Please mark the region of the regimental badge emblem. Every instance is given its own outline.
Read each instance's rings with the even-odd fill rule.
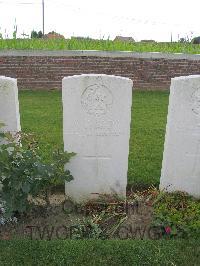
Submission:
[[[87,113],[91,115],[102,115],[106,114],[109,110],[113,103],[113,96],[111,92],[106,86],[94,84],[86,88],[82,94],[81,98],[81,102],[82,106]]]

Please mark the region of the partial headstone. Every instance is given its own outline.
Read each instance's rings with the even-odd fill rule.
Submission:
[[[77,154],[70,162],[67,166],[75,179],[66,184],[66,194],[77,202],[83,202],[95,198],[101,194],[116,194],[121,197],[125,198],[126,194],[128,160],[132,96],[132,81],[127,78],[103,75],[82,75],[63,78],[63,86],[62,93],[64,118],[63,122],[64,144],[64,149],[70,152],[74,152]]]
[[[17,80],[15,79],[3,76],[0,76],[0,123],[6,124],[5,125],[1,130],[8,132],[15,133],[20,131],[21,130],[20,123],[19,104],[18,99],[18,95]]]
[[[175,191],[184,191],[196,197],[200,197],[200,75],[173,78],[171,83],[168,114],[164,149],[163,160],[160,184],[160,189],[170,192]]]

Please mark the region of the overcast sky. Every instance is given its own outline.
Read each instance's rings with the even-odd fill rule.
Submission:
[[[185,1],[181,0],[125,0],[121,1],[113,0],[45,0],[45,33],[53,30],[62,34],[66,37],[77,36],[81,36],[97,38],[113,39],[116,35],[131,36],[137,41],[144,39],[153,39],[157,41],[170,41],[171,32],[175,42],[178,37],[191,36],[192,31],[194,36],[200,36],[200,0],[189,0]],[[0,0],[0,31],[5,37],[5,31],[11,37],[16,17],[16,23],[18,27],[17,37],[21,37],[22,32],[29,34],[33,28],[38,31],[42,29],[42,0]]]

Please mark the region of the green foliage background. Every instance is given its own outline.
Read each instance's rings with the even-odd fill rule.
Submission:
[[[122,51],[145,52],[153,52],[176,53],[181,53],[200,54],[200,45],[196,44],[176,42],[172,43],[167,42],[163,43],[151,42],[152,43],[138,42],[128,42],[105,40],[92,40],[88,38],[82,40],[78,40],[74,38],[70,39],[11,39],[0,39],[0,50],[7,49],[20,50],[20,49],[24,50],[28,49],[29,50],[74,50],[92,50],[115,51]]]

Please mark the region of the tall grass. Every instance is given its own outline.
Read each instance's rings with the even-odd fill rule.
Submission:
[[[11,49],[24,50],[28,49],[51,50],[92,50],[115,51],[124,51],[145,52],[153,52],[176,53],[181,53],[200,54],[200,45],[196,45],[189,43],[158,43],[154,42],[150,43],[138,42],[132,43],[128,42],[105,40],[95,40],[87,39],[79,40],[75,39],[64,40],[66,39],[48,39],[50,40],[42,39],[0,39],[0,50],[7,49]]]

